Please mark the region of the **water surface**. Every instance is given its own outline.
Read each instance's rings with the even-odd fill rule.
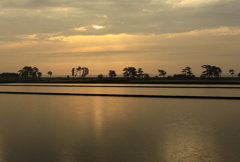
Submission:
[[[102,94],[119,94],[154,95],[169,95],[192,96],[213,96],[240,97],[240,88],[239,84],[234,86],[239,88],[231,88],[233,85],[178,85],[178,84],[165,85],[155,84],[157,85],[146,84],[4,84],[7,85],[29,85],[27,86],[0,86],[0,91],[23,92],[34,92],[69,93],[79,93]],[[78,86],[96,86],[94,87],[76,87]],[[213,87],[229,87],[229,88],[215,88]],[[211,87],[213,88],[197,88],[199,87]],[[191,87],[189,88],[180,88],[184,86],[185,87]],[[51,85],[49,86],[43,86],[45,85]],[[155,88],[157,87],[163,87],[161,88]],[[35,87],[34,85],[39,85]],[[59,86],[61,87],[54,87]],[[63,87],[68,86],[70,87]],[[105,86],[107,87],[100,87]]]
[[[0,94],[0,161],[12,162],[13,161],[23,162],[30,161],[40,162],[47,161],[55,162],[104,161],[143,161],[152,162],[163,161],[174,162],[178,161],[191,162],[195,161],[199,162],[206,161],[213,162],[240,161],[239,153],[240,147],[240,118],[239,100],[172,99],[140,98],[102,97],[72,96],[16,95]]]

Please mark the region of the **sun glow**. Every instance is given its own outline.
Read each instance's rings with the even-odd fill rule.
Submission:
[[[104,26],[94,25],[92,25],[92,28],[97,29],[97,30],[105,28]]]
[[[144,69],[144,72],[149,73],[154,69],[158,69],[160,65],[166,69],[170,74],[173,70],[173,73],[179,69],[180,64],[186,64],[189,62],[175,53],[181,53],[190,59],[190,57],[197,57],[200,59],[194,62],[192,68],[200,67],[201,63],[197,62],[205,62],[205,60],[201,60],[204,53],[206,53],[206,57],[210,57],[207,53],[215,53],[219,55],[226,53],[237,53],[237,45],[236,40],[240,34],[240,27],[221,27],[217,28],[190,31],[181,33],[172,33],[157,35],[158,34],[141,35],[119,34],[97,35],[81,35],[65,36],[60,33],[23,35],[17,37],[22,41],[16,42],[11,42],[0,44],[0,49],[2,53],[2,60],[8,60],[8,62],[14,65],[18,63],[21,65],[16,66],[9,70],[4,68],[8,66],[3,66],[4,71],[17,71],[21,66],[25,66],[26,62],[30,62],[32,66],[38,66],[42,71],[47,70],[50,65],[56,74],[68,74],[71,67],[84,66],[89,67],[91,74],[107,73],[107,70],[111,69],[116,70],[117,73],[122,73],[121,71],[123,67],[128,66],[140,67]],[[17,53],[23,56],[16,60],[11,54]],[[179,65],[171,66],[174,59],[178,59]],[[222,40],[223,36],[227,41],[227,43]],[[209,40],[215,40],[213,41],[209,43]],[[187,48],[189,51],[185,52]]]

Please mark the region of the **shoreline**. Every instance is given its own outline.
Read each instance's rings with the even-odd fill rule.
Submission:
[[[188,99],[186,98],[195,99],[217,99],[234,100],[240,100],[240,97],[236,97],[218,96],[190,96],[172,95],[147,95],[129,94],[99,94],[81,93],[59,93],[41,92],[14,92],[0,91],[0,94],[13,94],[30,95],[50,95],[67,96],[93,96],[110,97],[126,97],[143,98],[175,98]]]
[[[240,78],[206,78],[202,79],[202,78],[187,79],[183,79],[155,78],[104,78],[100,79],[96,78],[59,78],[55,77],[57,78],[37,78],[25,79],[19,78],[15,79],[1,78],[0,80],[0,84],[9,83],[59,83],[63,84],[66,83],[77,84],[81,83],[86,84],[231,84],[240,85]]]

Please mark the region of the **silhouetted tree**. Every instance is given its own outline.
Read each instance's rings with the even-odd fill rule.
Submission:
[[[190,67],[184,67],[186,68],[182,69],[182,73],[185,75],[190,76],[194,75],[193,74]]]
[[[207,78],[214,77],[219,78],[221,75],[222,71],[220,67],[213,66],[209,65],[202,65],[202,69],[203,68],[206,70],[204,71],[203,71],[201,76],[204,77],[209,77]]]
[[[76,68],[76,72],[75,76],[76,78],[78,71],[80,76],[81,74],[81,72],[82,68],[80,66]]]
[[[89,69],[87,67],[83,67],[81,68],[82,72],[82,76],[83,78],[87,76],[89,73]]]
[[[35,78],[37,77],[37,72],[38,74],[39,70],[37,67],[33,67],[35,68],[32,68],[32,77]]]
[[[48,71],[48,73],[46,74],[50,75],[50,79],[52,75],[52,71]]]
[[[71,70],[72,74],[72,77],[74,77],[75,73],[75,68],[72,68],[72,72]]]
[[[40,72],[39,73],[38,71],[37,76],[39,79],[42,75],[42,73]]]
[[[235,72],[235,70],[231,69],[230,68],[229,72],[232,76],[232,78]]]
[[[205,71],[203,71],[201,76],[204,77],[211,77],[212,75],[212,66],[210,65],[202,65],[201,67],[205,69]]]
[[[159,76],[165,77],[164,76],[168,73],[166,71],[159,69],[158,70]]]
[[[144,76],[142,68],[138,68],[137,73],[136,74],[139,79],[141,77]]]
[[[115,78],[117,76],[115,71],[114,70],[110,70],[108,75],[109,75],[110,78]]]
[[[127,78],[131,77],[134,78],[137,74],[136,68],[134,67],[126,67],[122,70],[124,71],[123,76]]]
[[[221,75],[222,71],[220,67],[212,66],[213,74],[213,76],[217,78],[221,77]]]
[[[21,70],[17,71],[19,72],[19,76],[22,78],[36,78],[37,76],[38,71],[39,73],[39,69],[36,67],[32,68],[31,66],[27,66],[23,67]]]
[[[130,77],[129,76],[128,68],[126,67],[123,69],[124,73],[123,71],[123,76],[126,78]]]

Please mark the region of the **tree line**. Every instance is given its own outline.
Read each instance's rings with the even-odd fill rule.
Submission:
[[[26,66],[24,67],[17,72],[19,73],[4,73],[0,74],[0,77],[3,78],[41,78],[42,76],[42,71],[41,73],[37,67]],[[50,71],[49,70],[47,74],[51,76],[49,77],[51,77],[53,73]]]
[[[41,78],[42,74],[37,67],[25,66],[16,73],[4,73],[0,74],[1,79],[2,78]],[[125,78],[150,78],[149,74],[144,72],[141,68],[130,67],[126,67],[121,71],[123,71],[122,76]],[[220,67],[208,65],[203,65],[201,66],[204,70],[201,75],[200,78],[220,78],[222,73],[222,71]],[[76,78],[77,77],[85,78],[89,73],[89,69],[86,67],[82,67],[78,66],[77,68],[72,68],[71,72],[71,76]],[[181,74],[174,74],[173,76],[169,76],[167,77],[178,78],[195,78],[195,76],[192,71],[191,67],[186,67],[182,69]],[[162,69],[158,69],[157,72],[159,77],[163,77],[163,78],[167,75],[166,71]],[[115,78],[117,77],[117,73],[113,70],[109,70],[108,75],[107,77],[111,78]],[[229,69],[229,73],[230,73],[232,77],[234,77],[235,71],[234,69]],[[47,73],[50,77],[53,75],[53,71],[48,71]],[[101,74],[97,76],[99,79],[104,78],[103,74]],[[238,77],[240,77],[240,73],[239,72]]]

